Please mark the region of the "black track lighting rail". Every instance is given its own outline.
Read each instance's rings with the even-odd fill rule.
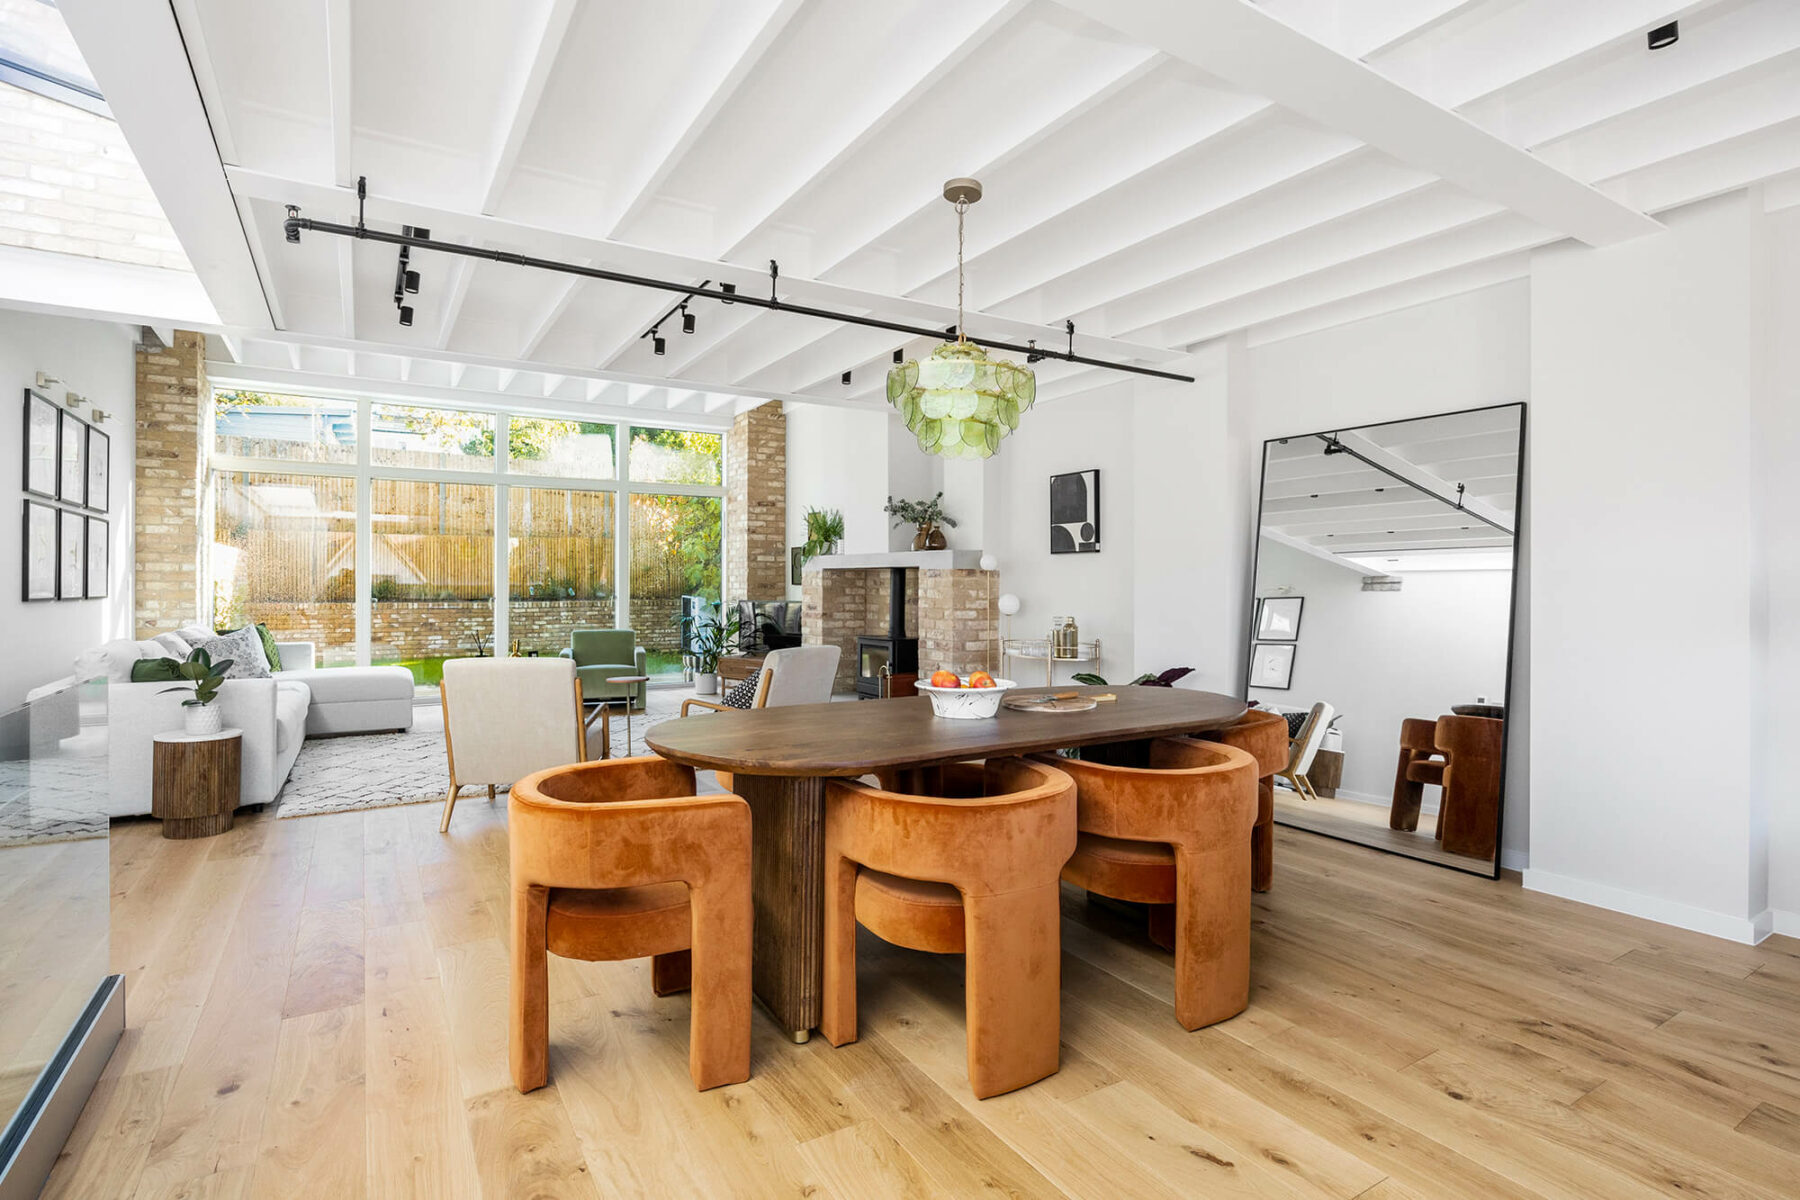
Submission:
[[[459,243],[438,241],[415,233],[392,233],[370,228],[360,221],[354,226],[302,217],[297,206],[289,205],[284,227],[287,242],[299,242],[301,231],[333,235],[449,254],[681,294],[685,299],[702,298],[889,331],[941,340],[944,330],[782,301],[772,293],[778,272],[771,262],[771,294],[767,299],[738,291],[734,284],[722,283],[715,287],[678,282]],[[1067,326],[1071,350],[1066,352],[969,335],[967,341],[992,349],[1033,356],[1032,361],[1047,359],[1187,383],[1195,382],[1195,377],[1140,365],[1103,360],[1073,353],[1073,324]]]
[[[1323,455],[1345,454],[1368,467],[1444,504],[1473,519],[1509,535],[1515,535],[1515,530],[1466,506],[1464,502],[1466,484],[1458,482],[1454,498],[1447,496],[1397,472],[1385,465],[1374,460],[1342,442],[1336,434],[1319,434],[1314,436],[1324,443]]]

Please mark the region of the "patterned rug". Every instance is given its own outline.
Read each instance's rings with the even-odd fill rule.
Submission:
[[[276,817],[284,818],[443,801],[448,783],[441,708],[436,703],[415,705],[413,729],[401,734],[388,733],[307,739],[277,799]],[[630,749],[626,743],[626,725],[622,709],[614,709],[611,721],[611,754],[615,757],[647,753],[643,737],[649,726],[678,716],[682,700],[694,694],[690,688],[651,689],[645,712],[632,715]],[[589,757],[597,757],[600,730],[597,719],[589,733]],[[484,789],[466,788],[463,796],[479,795]]]

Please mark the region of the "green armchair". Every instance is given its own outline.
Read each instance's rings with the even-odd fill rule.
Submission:
[[[636,645],[634,631],[629,629],[578,629],[571,632],[571,646],[561,651],[562,657],[573,658],[584,701],[627,700],[632,711],[644,711],[646,697],[644,684],[613,683],[614,676],[647,675],[647,651]]]

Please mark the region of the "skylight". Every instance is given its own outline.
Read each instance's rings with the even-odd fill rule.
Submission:
[[[112,114],[53,0],[0,0],[0,82],[7,83],[103,116]]]

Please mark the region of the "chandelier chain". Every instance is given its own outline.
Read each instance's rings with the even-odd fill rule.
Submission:
[[[958,285],[957,298],[957,334],[959,343],[967,342],[964,327],[964,217],[968,208],[968,201],[960,200],[955,204],[957,215],[957,281]]]

